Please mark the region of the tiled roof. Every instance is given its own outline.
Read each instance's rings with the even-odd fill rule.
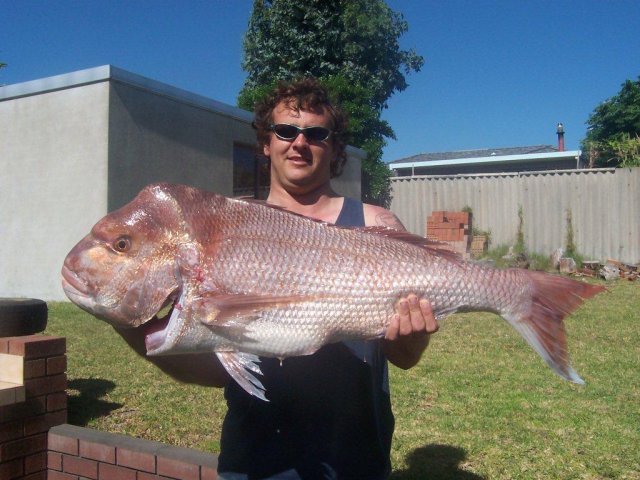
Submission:
[[[425,153],[392,161],[390,164],[396,163],[415,162],[425,162],[443,160],[448,160],[470,158],[480,158],[496,156],[523,155],[527,154],[546,153],[558,152],[557,148],[550,145],[535,145],[537,146],[514,147],[488,149],[468,150],[449,152]]]

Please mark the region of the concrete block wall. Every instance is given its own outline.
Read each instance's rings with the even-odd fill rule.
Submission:
[[[217,459],[215,455],[194,450],[170,446],[160,443],[117,434],[107,433],[65,424],[51,428],[48,435],[48,480],[75,480],[84,479],[107,480],[217,480]]]
[[[47,480],[47,435],[50,428],[55,425],[63,424],[67,421],[66,370],[66,338],[39,335],[31,335],[19,337],[0,337],[0,377],[8,377],[8,381],[0,382],[0,460],[0,480]]]

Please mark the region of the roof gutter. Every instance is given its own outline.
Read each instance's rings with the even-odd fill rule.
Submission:
[[[537,160],[542,161],[570,158],[575,158],[578,162],[581,155],[581,150],[542,153],[515,155],[509,155],[482,157],[441,160],[391,163],[388,165],[391,170],[402,168],[430,167],[441,166],[447,166],[473,164],[485,164],[520,163],[529,162]]]

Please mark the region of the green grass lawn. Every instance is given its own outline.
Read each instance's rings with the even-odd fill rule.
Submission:
[[[395,480],[418,479],[640,479],[640,283],[621,280],[607,285],[609,291],[594,298],[566,321],[574,367],[587,383],[583,386],[573,385],[557,377],[500,317],[488,314],[458,314],[445,320],[420,363],[408,372],[392,368],[391,377],[396,427],[392,456]],[[135,354],[108,326],[67,303],[52,303],[46,333],[68,337],[69,423],[209,451],[218,451],[220,426],[226,408],[221,390],[178,384]]]

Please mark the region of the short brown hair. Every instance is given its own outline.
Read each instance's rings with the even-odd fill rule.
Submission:
[[[257,130],[257,141],[260,152],[270,141],[270,126],[273,122],[273,112],[277,105],[283,102],[289,107],[295,110],[312,110],[318,107],[326,108],[332,120],[332,133],[330,138],[336,151],[336,158],[331,165],[331,178],[336,177],[340,175],[347,160],[346,149],[349,137],[348,132],[348,122],[346,114],[338,106],[333,104],[326,89],[317,79],[308,77],[288,82],[280,82],[276,88],[255,106],[255,118],[252,126]]]

